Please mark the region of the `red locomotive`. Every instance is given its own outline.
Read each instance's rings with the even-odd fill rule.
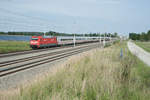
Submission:
[[[42,48],[46,47],[57,46],[58,44],[57,37],[50,37],[36,36],[32,36],[32,38],[30,42],[30,47],[34,49],[35,48]]]

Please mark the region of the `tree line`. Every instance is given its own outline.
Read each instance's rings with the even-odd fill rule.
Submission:
[[[42,32],[0,32],[0,35],[17,35],[32,36],[40,36],[45,34]],[[78,36],[94,37],[100,37],[98,36],[105,37],[103,36],[110,37],[118,37],[118,33],[93,33],[79,34],[76,33],[75,35]],[[63,33],[51,31],[47,32],[46,31],[45,35],[56,36],[74,36],[74,34],[75,33],[68,34],[70,33]]]
[[[150,41],[150,29],[146,34],[145,32],[139,33],[129,33],[129,38],[133,40],[146,41]]]

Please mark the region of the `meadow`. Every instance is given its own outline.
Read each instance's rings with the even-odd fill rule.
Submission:
[[[31,50],[30,45],[29,47],[29,42],[19,41],[0,41],[0,53],[6,53],[11,52],[22,51],[27,50]]]
[[[150,42],[135,42],[136,44],[145,50],[149,52],[150,52]]]
[[[3,94],[0,94],[0,95],[2,99],[15,100],[148,100],[150,97],[150,67],[149,67],[142,62],[136,57],[131,54],[128,49],[127,46],[126,42],[122,42],[121,44],[120,42],[113,45],[112,46],[102,49],[95,49],[72,57],[68,60],[61,66],[59,66],[50,73],[45,77],[32,84],[25,87],[20,88],[19,92],[18,93],[14,95],[8,96],[7,93]],[[120,52],[122,48],[123,52],[123,56],[120,56]]]

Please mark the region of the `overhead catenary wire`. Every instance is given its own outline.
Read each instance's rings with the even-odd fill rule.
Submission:
[[[54,32],[56,28],[58,32],[58,30],[65,33],[66,32],[67,32],[67,30],[71,29],[69,28],[68,27],[66,31],[66,25],[65,27],[64,25],[59,23],[60,24],[55,25],[57,24],[51,21],[46,19],[33,16],[21,13],[22,12],[17,12],[12,10],[8,10],[8,8],[4,8],[0,7],[0,11],[7,14],[2,15],[10,14],[11,16],[11,18],[7,16],[4,18],[5,23],[7,21],[11,22],[8,24],[12,24],[12,23],[14,24],[8,27],[17,27],[19,26],[16,26],[16,24],[21,23],[20,26],[22,23],[22,27],[25,27],[22,29],[30,28],[32,30],[33,28],[31,27],[38,27],[33,29],[44,30],[44,32],[51,31],[49,30],[54,30]],[[0,16],[0,18],[2,18],[2,16]],[[4,26],[7,24],[3,24]],[[1,19],[0,20],[1,23]],[[9,26],[5,26],[7,27]],[[31,25],[28,25],[29,24]]]
[[[38,17],[33,16],[35,17],[28,15],[27,15],[17,12],[13,11],[3,8],[0,7],[0,11],[3,12],[7,13],[18,16],[28,18],[31,20],[31,19],[34,20],[40,21],[46,23],[48,23],[46,22],[50,20],[46,20]]]
[[[71,28],[71,27],[66,29],[66,26],[62,24],[58,24],[57,22],[57,24],[52,21],[42,18],[36,16],[32,16],[30,15],[24,14],[20,12],[13,11],[12,9],[10,10],[7,9],[9,8],[4,8],[0,7],[0,13],[4,13],[6,14],[1,14],[0,19],[0,31],[6,30],[8,31],[12,30],[10,31],[19,31],[17,30],[22,31],[20,30],[26,31],[24,30],[33,31],[41,31],[45,32],[50,31],[55,31],[56,28],[58,33],[58,30],[65,33],[66,32],[70,29],[72,29],[69,31],[71,31],[76,28]],[[8,13],[11,16],[7,16]],[[73,25],[75,24],[73,23],[72,23]],[[71,26],[70,24],[69,26]]]
[[[40,18],[27,15],[25,15],[21,13],[16,12],[5,9],[0,7],[0,11],[4,12],[5,13],[9,14],[13,17],[11,18],[6,16],[2,17],[4,16],[0,16],[0,31],[2,30],[1,28],[5,28],[7,30],[17,29],[17,30],[19,29],[19,30],[23,29],[33,31],[40,30],[44,32],[46,32],[50,30],[52,30],[57,27],[60,28],[60,26],[57,26],[52,23],[49,23],[48,20],[42,19]],[[20,29],[18,28],[22,28]]]

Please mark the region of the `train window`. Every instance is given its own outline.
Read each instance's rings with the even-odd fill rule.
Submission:
[[[32,40],[36,40],[37,42],[38,38],[32,38]]]

